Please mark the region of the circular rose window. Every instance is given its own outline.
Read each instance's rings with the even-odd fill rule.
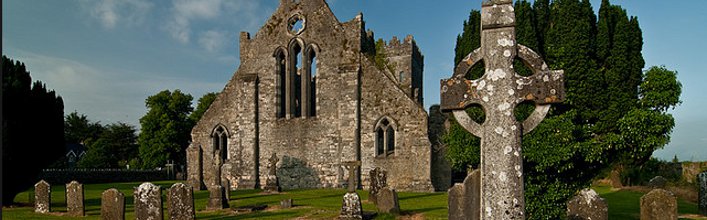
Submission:
[[[297,35],[301,33],[305,28],[306,23],[304,18],[301,14],[296,14],[291,17],[288,22],[288,29],[291,34]]]

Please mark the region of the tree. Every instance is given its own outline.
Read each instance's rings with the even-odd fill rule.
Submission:
[[[661,67],[653,67],[643,74],[642,70],[645,64],[642,55],[642,36],[637,17],[629,18],[624,10],[604,0],[600,9],[598,21],[588,0],[537,0],[531,10],[525,0],[515,2],[517,43],[538,47],[533,49],[542,54],[551,69],[561,69],[565,70],[566,101],[552,106],[547,118],[532,132],[523,137],[524,175],[526,198],[526,211],[529,219],[563,219],[565,212],[565,204],[578,190],[588,187],[597,175],[617,164],[640,164],[648,160],[654,151],[668,143],[674,122],[666,110],[680,103],[679,98],[681,87],[674,72]],[[479,139],[472,136],[452,119],[450,130],[441,138],[449,149],[447,157],[455,170],[461,170],[478,166]],[[479,39],[462,39],[479,37],[478,19],[471,15],[470,20],[464,23],[464,32],[458,37],[455,52],[455,64],[479,45],[471,44]],[[483,113],[469,107],[466,112],[477,122],[483,122]],[[516,118],[522,120],[529,108],[519,105],[515,110]],[[522,71],[516,62],[514,69]]]
[[[198,101],[197,109],[193,111],[189,117],[191,121],[195,124],[200,120],[204,113],[208,110],[210,106],[217,97],[219,93],[218,93],[210,92],[212,93],[207,93],[201,97]]]
[[[3,150],[2,161],[4,169],[2,200],[4,204],[11,204],[16,194],[33,185],[39,172],[53,162],[63,154],[65,148],[63,130],[64,126],[63,99],[53,91],[47,89],[41,81],[37,81],[32,85],[30,74],[23,63],[2,56],[2,88],[3,108],[2,127],[2,146]]]
[[[99,122],[92,122],[88,120],[87,116],[74,111],[65,117],[64,130],[64,134],[66,143],[82,143],[87,140],[91,139],[93,140],[97,139],[99,135],[103,132],[104,128]]]
[[[139,156],[141,160],[142,168],[154,168],[163,166],[169,161],[173,161],[179,164],[185,164],[185,150],[189,143],[190,139],[190,132],[194,122],[188,118],[193,109],[191,103],[193,99],[191,95],[182,93],[179,89],[172,92],[165,90],[146,99],[146,107],[150,110],[140,119],[141,131],[138,138],[139,148]]]
[[[136,131],[134,127],[124,123],[119,122],[106,126],[104,131],[95,140],[91,139],[85,143],[87,147],[86,155],[78,162],[78,166],[84,168],[121,168],[128,164],[138,156],[138,151]]]

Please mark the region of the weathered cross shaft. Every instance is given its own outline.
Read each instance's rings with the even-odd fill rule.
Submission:
[[[540,57],[530,49],[516,43],[515,36],[515,18],[512,0],[487,0],[482,3],[482,32],[481,47],[471,53],[458,65],[452,78],[441,81],[441,110],[452,111],[460,124],[473,134],[481,138],[481,219],[525,219],[525,212],[521,140],[521,135],[530,131],[542,120],[549,109],[549,104],[559,102],[564,99],[563,71],[551,71]],[[522,124],[515,120],[513,112],[517,105],[526,100],[536,102],[535,111]],[[480,104],[486,113],[486,121],[481,125],[471,120],[464,110],[471,104]],[[484,76],[476,80],[466,80],[465,76],[469,69],[479,60],[483,60],[486,68]],[[527,77],[520,76],[513,70],[513,61],[517,55],[535,73]]]

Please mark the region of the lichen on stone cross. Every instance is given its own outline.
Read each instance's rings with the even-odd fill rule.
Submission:
[[[529,132],[541,122],[549,110],[550,103],[556,103],[564,100],[564,82],[562,70],[550,70],[540,56],[529,48],[516,43],[515,35],[515,18],[512,0],[487,0],[482,3],[481,23],[482,27],[481,47],[473,51],[458,64],[452,77],[441,81],[441,109],[447,112],[451,111],[459,123],[472,134],[481,138],[481,219],[525,219],[525,211],[521,141],[521,135]],[[513,111],[522,101],[533,101],[536,106],[534,112],[522,123],[516,121]],[[476,123],[466,114],[465,109],[472,104],[477,104],[483,107],[487,118],[483,124]],[[469,80],[464,77],[473,65],[482,60],[485,65],[485,74],[479,79]],[[533,75],[525,77],[517,74],[513,68],[513,62],[516,57],[520,58],[526,66],[533,71]]]
[[[349,171],[348,188],[348,192],[355,192],[356,186],[355,172],[358,167],[361,166],[361,161],[347,161],[342,163],[342,165],[346,167]]]

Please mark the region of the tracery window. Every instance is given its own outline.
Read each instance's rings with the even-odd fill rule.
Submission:
[[[392,122],[388,117],[383,117],[376,123],[375,130],[375,141],[376,157],[386,157],[392,155],[394,155],[396,142],[395,139],[395,126]]]
[[[229,158],[228,157],[228,135],[226,129],[221,125],[220,125],[216,127],[212,133],[212,137],[213,147],[214,153],[219,153],[219,157],[224,161]]]

